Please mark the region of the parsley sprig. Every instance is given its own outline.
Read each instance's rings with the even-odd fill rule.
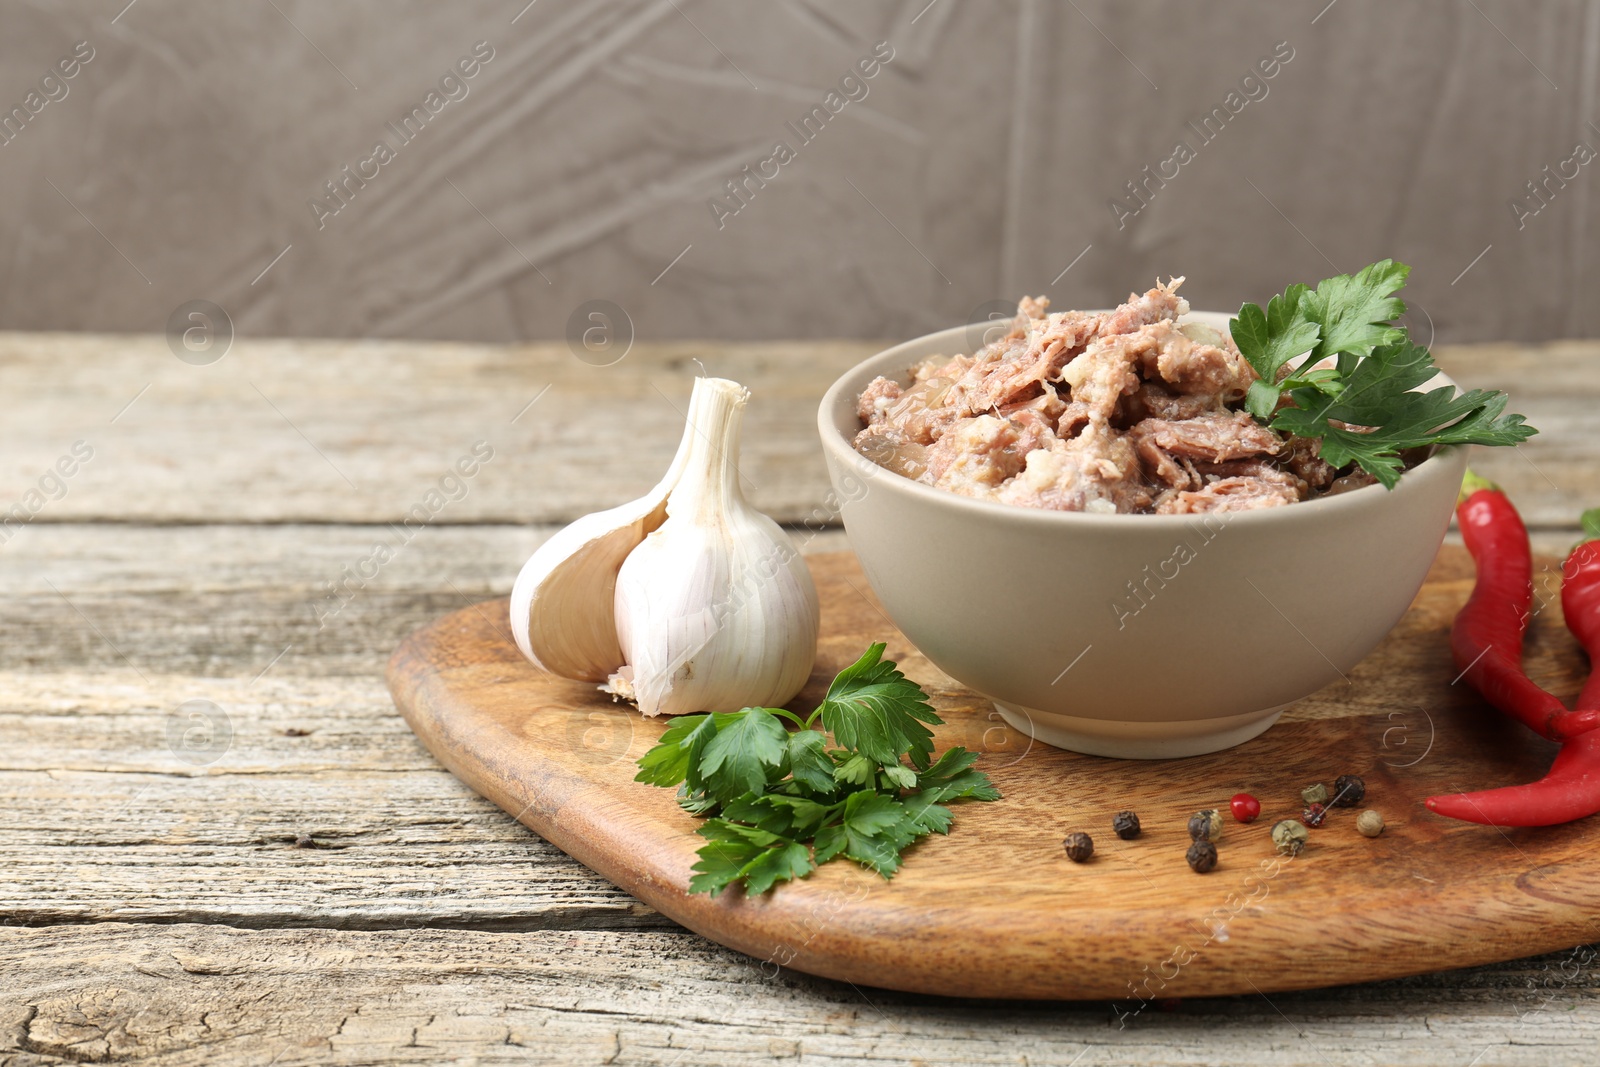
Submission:
[[[678,789],[679,803],[690,813],[709,816],[696,830],[708,842],[699,849],[690,891],[715,894],[742,881],[748,894],[762,894],[778,882],[806,876],[816,866],[842,855],[889,878],[900,868],[902,851],[931,832],[947,833],[954,818],[946,803],[960,799],[992,801],[1001,795],[985,774],[972,768],[978,755],[956,746],[934,759],[931,726],[942,723],[923,690],[882,657],[886,646],[880,642],[835,677],[821,705],[804,719],[786,709],[753,707],[730,713],[678,717],[639,762],[638,781]]]
[[[1404,286],[1411,268],[1386,259],[1351,274],[1325,279],[1313,289],[1298,283],[1270,300],[1266,309],[1247,302],[1229,325],[1235,344],[1260,376],[1245,395],[1245,408],[1260,421],[1282,432],[1321,439],[1320,457],[1336,468],[1353,462],[1392,489],[1402,473],[1402,450],[1446,444],[1515,445],[1537,433],[1519,414],[1503,414],[1508,397],[1503,392],[1477,389],[1459,393],[1450,385],[1419,393],[1415,390],[1438,372],[1428,349],[1413,344],[1405,328],[1393,323],[1407,308],[1395,294]]]

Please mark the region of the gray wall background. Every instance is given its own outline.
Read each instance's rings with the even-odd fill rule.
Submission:
[[[451,3],[301,0],[0,2],[0,105],[9,112],[80,39],[96,57],[0,151],[0,329],[159,331],[179,303],[206,298],[227,308],[240,334],[449,338],[491,342],[562,337],[577,305],[602,297],[626,309],[640,338],[901,337],[965,320],[987,301],[1045,292],[1061,306],[1100,306],[1169,273],[1185,274],[1195,306],[1226,308],[1389,255],[1412,263],[1415,314],[1445,341],[1595,335],[1594,163],[1518,223],[1508,203],[1582,144],[1600,147],[1600,0],[1434,0],[1401,5],[1373,0],[1146,0],[535,0],[457,0]],[[495,50],[483,71],[321,229],[307,204],[347,164],[352,166],[481,39]],[[784,123],[800,120],[878,40],[891,42],[896,57],[803,148]],[[1185,124],[1218,105],[1280,40],[1295,56],[1207,145]],[[799,153],[720,230],[707,204],[742,167],[768,157],[779,139]],[[1184,139],[1197,155],[1120,229],[1107,203]]]

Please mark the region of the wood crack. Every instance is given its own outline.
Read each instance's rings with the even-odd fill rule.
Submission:
[[[247,915],[185,911],[144,914],[53,914],[48,912],[0,913],[0,929],[85,928],[107,923],[147,926],[198,925],[245,931],[446,931],[476,933],[531,933],[561,931],[618,932],[644,930],[690,933],[683,927],[641,903],[627,910],[575,909],[537,914],[426,917],[406,916],[311,916],[303,914]]]

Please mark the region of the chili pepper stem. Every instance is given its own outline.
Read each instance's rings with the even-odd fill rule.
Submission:
[[[1479,475],[1469,468],[1465,473],[1458,495],[1457,501],[1458,505],[1466,500],[1474,493],[1481,490],[1500,492],[1500,487],[1495,483]]]

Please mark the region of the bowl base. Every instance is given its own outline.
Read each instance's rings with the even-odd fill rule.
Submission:
[[[1130,722],[1082,718],[1043,712],[995,701],[995,709],[1008,724],[1044,744],[1084,754],[1123,759],[1169,759],[1208,754],[1239,745],[1258,736],[1275,723],[1287,705],[1238,715],[1176,722]]]

